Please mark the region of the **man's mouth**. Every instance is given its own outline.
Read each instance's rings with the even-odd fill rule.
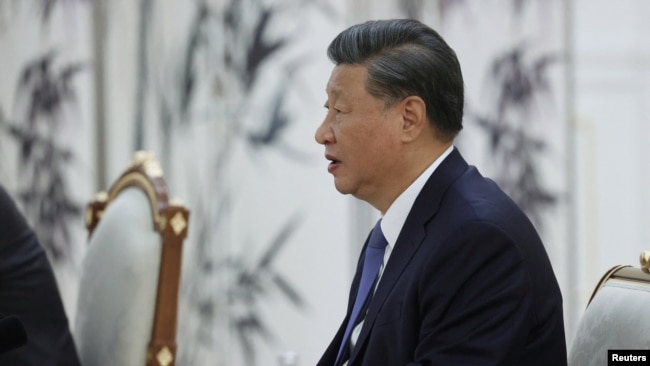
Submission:
[[[337,158],[332,155],[327,154],[326,153],[325,158],[330,161],[330,164],[328,166],[328,172],[331,173],[339,167],[341,163]]]

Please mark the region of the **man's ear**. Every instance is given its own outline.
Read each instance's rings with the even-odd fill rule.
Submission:
[[[403,142],[411,142],[418,138],[422,132],[422,131],[427,129],[426,106],[424,101],[419,96],[408,96],[400,103],[402,107],[401,109],[403,122],[401,133]]]

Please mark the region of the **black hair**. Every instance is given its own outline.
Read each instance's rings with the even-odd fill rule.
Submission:
[[[350,27],[339,34],[330,44],[327,51],[328,57],[336,64],[364,65],[367,69],[368,77],[366,89],[370,94],[385,101],[387,107],[412,95],[419,96],[425,102],[428,119],[443,140],[452,140],[462,128],[462,122],[464,102],[464,89],[462,73],[456,54],[436,31],[419,21],[410,19],[394,19],[370,21]]]

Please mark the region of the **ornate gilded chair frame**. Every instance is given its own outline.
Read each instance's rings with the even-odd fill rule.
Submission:
[[[132,163],[107,192],[99,192],[94,201],[88,204],[86,215],[86,227],[90,237],[101,219],[103,213],[120,192],[129,187],[136,187],[140,189],[147,195],[151,208],[153,220],[152,228],[160,234],[162,247],[153,326],[152,332],[147,352],[147,366],[171,366],[175,365],[176,351],[177,310],[182,258],[182,244],[187,235],[189,212],[178,200],[169,200],[167,187],[163,179],[162,170],[150,152],[138,151],[135,155]]]
[[[650,286],[650,251],[641,251],[639,260],[641,268],[637,268],[630,265],[618,265],[613,267],[602,276],[595,288],[588,302],[587,307],[589,306],[599,290],[604,286],[606,282],[611,280],[620,281],[629,281]]]

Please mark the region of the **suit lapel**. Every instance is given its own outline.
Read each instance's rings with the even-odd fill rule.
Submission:
[[[363,347],[373,326],[379,311],[400,277],[424,240],[425,236],[425,225],[434,217],[447,190],[456,179],[468,168],[467,164],[455,147],[452,152],[438,167],[425,184],[415,201],[399,235],[377,288],[365,318],[363,327],[350,358],[351,365]]]

